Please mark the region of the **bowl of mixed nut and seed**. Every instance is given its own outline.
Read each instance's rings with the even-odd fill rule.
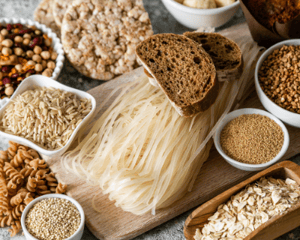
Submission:
[[[33,74],[39,74],[56,79],[60,73],[63,66],[64,58],[64,52],[59,38],[48,28],[44,25],[34,21],[22,19],[12,19],[2,18],[0,21],[0,99],[11,96],[22,81],[26,78]]]
[[[21,217],[21,223],[24,234],[27,240],[37,240],[56,239],[77,240],[81,239],[84,229],[85,217],[84,212],[81,206],[77,201],[70,197],[62,194],[46,194],[31,201],[24,210]]]
[[[292,126],[300,128],[300,39],[281,41],[280,43],[276,44],[265,51],[257,62],[255,73],[255,85],[258,96],[263,106],[270,112],[284,122]]]

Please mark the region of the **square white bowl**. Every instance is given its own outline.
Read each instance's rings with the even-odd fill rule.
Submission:
[[[88,121],[91,120],[96,108],[96,101],[94,97],[88,93],[64,85],[50,78],[40,75],[32,75],[27,78],[23,80],[17,89],[12,96],[10,100],[8,100],[0,111],[0,117],[1,119],[7,106],[11,104],[11,100],[15,99],[19,95],[28,90],[33,89],[36,87],[51,87],[73,93],[81,98],[86,98],[91,100],[92,106],[91,111],[75,129],[70,138],[65,146],[59,149],[55,150],[48,150],[39,146],[31,141],[19,136],[11,135],[13,134],[6,133],[0,130],[0,136],[7,138],[17,143],[22,144],[34,149],[40,153],[47,156],[55,156],[62,155],[68,148],[71,144],[80,128],[87,124]]]
[[[265,60],[273,51],[280,48],[284,45],[294,45],[299,46],[300,44],[300,39],[292,39],[290,40],[286,40],[278,43],[274,45],[265,51],[261,56],[258,61],[256,65],[255,74],[255,86],[257,94],[264,108],[280,119],[284,122],[294,127],[300,128],[300,114],[289,111],[281,107],[275,103],[270,99],[268,97],[264,92],[261,87],[259,82],[258,75],[259,70]]]
[[[263,110],[251,108],[246,108],[242,109],[236,110],[227,114],[217,128],[214,137],[214,143],[217,150],[224,159],[231,165],[239,169],[246,171],[259,171],[265,169],[270,166],[274,164],[281,159],[288,149],[290,140],[288,131],[283,123],[277,118],[273,115]],[[283,145],[280,151],[276,156],[276,157],[265,163],[259,164],[251,164],[243,163],[231,158],[227,155],[226,155],[221,146],[220,140],[220,136],[223,129],[230,121],[244,114],[257,114],[268,117],[274,121],[279,125],[282,130],[284,134],[284,140]]]

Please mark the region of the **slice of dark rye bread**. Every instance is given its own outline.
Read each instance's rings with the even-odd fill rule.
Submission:
[[[240,77],[242,73],[243,69],[243,63],[242,54],[240,49],[238,45],[233,41],[217,33],[188,32],[183,35],[188,37],[200,44],[211,57],[213,61],[217,71],[217,77],[219,81],[234,80]]]
[[[207,110],[214,102],[218,94],[218,82],[216,78],[216,70],[211,58],[200,45],[185,36],[172,34],[158,34],[151,37],[142,42],[137,46],[136,51],[137,56],[140,60],[147,71],[153,76],[153,80],[157,83],[167,96],[173,106],[181,116],[190,117],[200,112]]]

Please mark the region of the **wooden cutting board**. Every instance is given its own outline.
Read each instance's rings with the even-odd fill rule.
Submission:
[[[137,216],[122,210],[114,206],[114,202],[111,202],[106,195],[103,195],[99,187],[95,186],[90,186],[71,173],[66,172],[61,166],[59,158],[51,159],[47,160],[58,179],[64,183],[68,184],[68,195],[77,200],[82,206],[86,215],[86,222],[87,226],[96,237],[100,239],[110,240],[123,239],[131,239],[195,207],[212,198],[227,189],[250,176],[252,173],[247,172],[236,169],[226,163],[213,147],[212,149],[209,158],[203,166],[196,180],[193,190],[185,195],[185,197],[179,200],[171,206],[165,209],[157,211],[156,215],[147,214],[142,216]],[[97,102],[98,107],[113,89],[120,84],[132,81],[134,78],[143,74],[143,69],[139,68],[131,72],[97,87],[89,91],[95,98]],[[295,155],[300,152],[300,129],[288,127],[291,140],[291,145],[284,158],[287,159]],[[244,23],[225,30],[222,34],[233,38],[240,37],[251,38],[247,25]],[[255,92],[253,92],[242,107],[246,107],[263,108],[258,99]],[[103,112],[112,102],[108,102],[103,109],[97,109],[99,112],[94,119],[98,119]],[[96,207],[101,211],[96,213],[92,206],[92,200],[95,196],[96,202]]]

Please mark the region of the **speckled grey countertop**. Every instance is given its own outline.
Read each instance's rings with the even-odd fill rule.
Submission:
[[[171,16],[162,3],[161,0],[143,0],[145,7],[149,14],[153,25],[154,32],[159,33],[170,32],[179,34],[189,30],[191,30],[181,25]],[[150,231],[134,239],[135,240],[184,240],[183,229],[184,222],[191,211],[189,211]],[[39,4],[40,0],[0,0],[0,18],[5,17],[11,18],[20,16],[24,18],[33,19],[33,12],[37,5]],[[102,81],[93,80],[79,74],[67,61],[58,80],[58,81],[69,86],[84,90],[86,91],[104,82]],[[217,28],[216,31],[226,28],[237,23],[245,21],[242,11],[239,9],[235,16],[227,23],[221,27]],[[282,240],[300,239],[300,227],[292,231],[277,239]],[[11,239],[20,240],[26,240],[20,233],[15,238],[10,238],[8,233],[5,228],[0,228],[0,240],[7,240]],[[97,240],[86,227],[82,240]],[[0,149],[6,149],[8,140],[0,138]],[[300,164],[300,156],[296,156],[292,160]]]

